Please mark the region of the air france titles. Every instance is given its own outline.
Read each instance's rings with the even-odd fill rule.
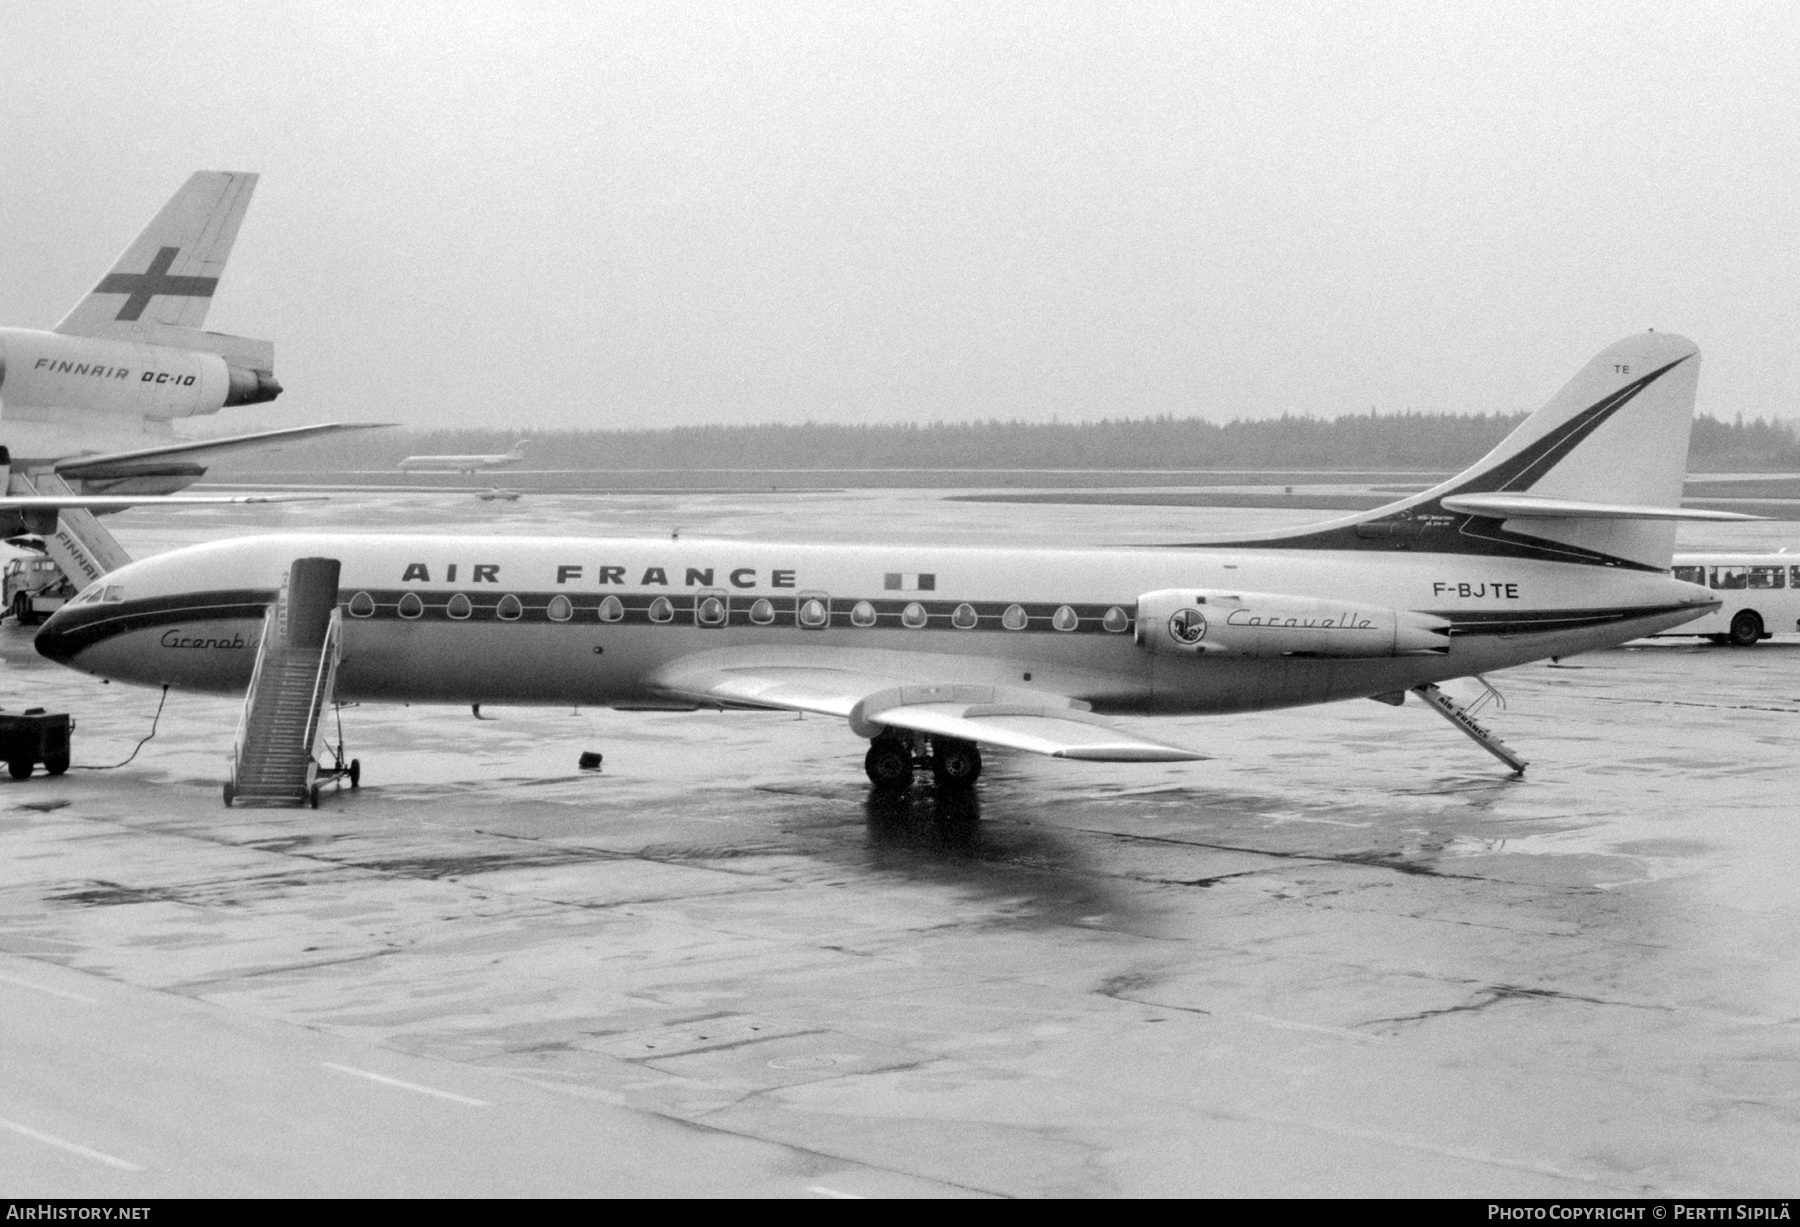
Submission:
[[[723,586],[714,576],[722,575],[730,587],[746,590],[765,585],[773,590],[797,588],[796,569],[770,569],[764,579],[758,568],[674,567],[650,566],[642,567],[603,564],[593,567],[591,576],[586,564],[559,564],[555,569],[555,582],[559,585],[594,583],[599,586],[650,587],[708,587]],[[471,584],[500,584],[501,564],[476,563],[470,565],[464,582]],[[433,583],[431,565],[413,561],[405,566],[401,582]],[[448,563],[441,568],[442,583],[459,583],[460,563]],[[678,582],[671,575],[681,576]],[[637,575],[634,585],[631,575]]]

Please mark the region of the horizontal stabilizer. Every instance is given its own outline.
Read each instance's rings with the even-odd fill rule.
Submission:
[[[1755,521],[1765,517],[1732,512],[1668,507],[1602,503],[1511,493],[1447,495],[1440,500],[1441,507],[1453,513],[1478,515],[1500,519],[1513,518],[1701,521]]]
[[[65,477],[80,478],[89,476],[110,477],[122,469],[153,469],[155,464],[197,459],[231,451],[269,448],[311,437],[338,432],[385,428],[391,425],[386,423],[328,423],[258,432],[250,434],[169,444],[137,450],[81,456],[57,462],[54,471]]]

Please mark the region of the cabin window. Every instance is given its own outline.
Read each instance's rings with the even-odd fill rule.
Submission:
[[[424,611],[424,603],[417,593],[409,592],[402,596],[397,606],[397,611],[402,618],[415,619],[421,616]]]
[[[766,598],[759,598],[750,606],[749,617],[751,622],[758,625],[771,625],[775,619],[775,609],[772,602]]]
[[[1753,566],[1748,568],[1748,588],[1753,589],[1778,589],[1784,587],[1785,568],[1778,566]]]
[[[473,609],[472,603],[466,594],[458,593],[450,598],[446,605],[446,613],[448,617],[459,620],[466,619],[471,616]]]
[[[901,616],[902,623],[905,627],[916,629],[925,627],[928,622],[927,610],[919,603],[911,602],[903,610]]]
[[[622,621],[624,614],[624,607],[618,597],[609,595],[603,599],[598,610],[598,614],[601,621],[611,623]]]
[[[1711,586],[1714,590],[1738,590],[1748,588],[1748,568],[1743,566],[1717,566],[1712,569]]]
[[[700,600],[696,607],[696,621],[699,626],[718,627],[725,625],[727,618],[726,603],[717,596],[706,596]]]
[[[506,594],[499,602],[496,608],[496,614],[500,619],[509,621],[519,619],[523,612],[522,602],[516,595]]]
[[[654,623],[667,623],[673,621],[674,609],[670,600],[665,597],[657,597],[650,605],[648,611],[649,620]]]
[[[1102,620],[1102,624],[1105,630],[1111,633],[1122,633],[1128,629],[1130,624],[1130,618],[1121,607],[1113,606],[1107,610]]]
[[[1672,577],[1677,580],[1704,586],[1706,582],[1706,568],[1702,566],[1679,566],[1672,568]]]
[[[574,609],[573,604],[567,596],[559,594],[552,599],[547,608],[546,613],[550,620],[557,622],[567,622],[573,617]]]
[[[963,603],[956,606],[951,619],[952,625],[959,629],[974,629],[978,623],[978,616],[973,606],[967,603]]]
[[[1057,631],[1068,632],[1077,630],[1079,626],[1079,617],[1071,606],[1063,605],[1056,610],[1052,618],[1052,625]]]
[[[348,606],[349,613],[354,617],[361,618],[368,618],[376,612],[376,604],[372,596],[365,591],[359,591],[352,598]]]
[[[876,625],[878,619],[876,610],[872,604],[866,600],[857,602],[851,610],[850,619],[853,625],[860,627],[872,627]]]
[[[811,629],[824,628],[829,622],[829,613],[824,601],[816,597],[809,597],[799,605],[797,619],[800,626]]]
[[[1023,607],[1017,604],[1012,604],[1005,611],[1002,617],[1002,625],[1009,630],[1017,631],[1026,629],[1029,622],[1028,616]]]

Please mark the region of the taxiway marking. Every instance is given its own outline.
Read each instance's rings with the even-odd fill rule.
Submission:
[[[95,999],[81,995],[57,989],[26,980],[0,974],[0,981],[56,997],[86,1004],[93,1004]]]
[[[434,1096],[469,1106],[489,1106],[487,1102],[466,1096],[397,1079],[376,1073],[331,1062],[320,1063],[326,1068],[368,1079],[383,1084],[415,1092]]]
[[[17,1134],[126,1171],[140,1172],[146,1170],[142,1166],[12,1121],[0,1118],[0,1126]]]

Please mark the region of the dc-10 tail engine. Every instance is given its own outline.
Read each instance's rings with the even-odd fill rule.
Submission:
[[[1349,658],[1373,658],[1426,653],[1443,654],[1449,651],[1450,624],[1441,618],[1392,608],[1279,594],[1192,589],[1155,591],[1138,597],[1136,631],[1138,645],[1153,653],[1228,654],[1244,657],[1303,656]]]

